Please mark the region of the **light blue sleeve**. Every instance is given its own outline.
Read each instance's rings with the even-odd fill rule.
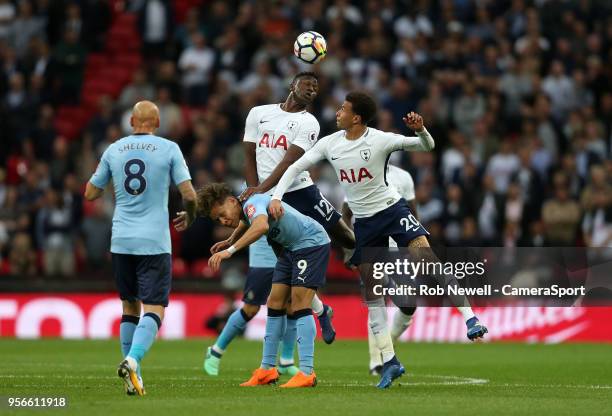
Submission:
[[[243,208],[245,214],[249,222],[251,222],[257,217],[264,214],[267,218],[268,214],[267,209],[270,202],[270,197],[267,195],[261,194],[257,194],[252,196],[244,203]]]
[[[171,160],[171,176],[174,184],[177,185],[187,180],[191,180],[191,177],[189,171],[182,153],[179,147],[176,143],[173,143],[172,149]]]
[[[108,159],[109,150],[111,149],[110,145],[105,151],[102,156],[100,161],[94,173],[90,179],[90,181],[96,188],[104,189],[108,183],[111,177],[111,171]]]

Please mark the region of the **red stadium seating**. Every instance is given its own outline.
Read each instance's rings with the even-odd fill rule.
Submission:
[[[134,71],[143,63],[140,54],[141,41],[137,29],[137,15],[123,12],[124,1],[112,1],[113,13],[114,11],[113,23],[107,37],[106,50],[100,53],[95,53],[88,55],[81,94],[81,102],[79,107],[60,107],[56,115],[55,126],[59,134],[71,140],[77,139],[98,107],[98,103],[101,96],[106,95],[117,98],[126,84],[130,82]]]

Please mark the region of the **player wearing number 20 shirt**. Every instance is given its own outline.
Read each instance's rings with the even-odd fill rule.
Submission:
[[[348,203],[356,219],[355,224],[356,249],[351,262],[356,265],[362,264],[361,250],[366,247],[380,247],[387,246],[389,237],[393,238],[399,246],[406,247],[411,240],[428,233],[412,214],[396,188],[389,185],[387,178],[387,168],[389,156],[392,152],[401,150],[416,151],[430,151],[434,146],[434,140],[424,127],[414,138],[370,128],[359,120],[355,126],[360,128],[358,137],[349,138],[345,129],[322,138],[318,142],[287,170],[277,185],[273,199],[281,199],[295,175],[321,160],[326,159],[330,162],[336,172],[339,182],[346,194]],[[340,117],[348,118],[348,123],[354,123],[350,117],[361,117],[342,108],[338,113],[340,124]],[[345,102],[347,106],[352,104]]]

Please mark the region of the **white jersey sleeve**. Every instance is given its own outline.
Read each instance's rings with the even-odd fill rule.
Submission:
[[[245,124],[245,128],[243,140],[245,142],[250,142],[257,143],[258,135],[258,122],[256,112],[256,108],[252,108],[249,112],[247,116]]]
[[[394,187],[398,192],[406,201],[410,201],[415,199],[415,193],[414,182],[412,177],[410,173],[398,167],[393,165],[389,165],[388,168],[386,177],[389,185]]]
[[[309,119],[301,125],[299,131],[294,139],[291,144],[298,146],[306,152],[310,149],[317,143],[317,139],[319,135],[320,131],[320,126],[318,122],[314,116],[310,115]]]
[[[392,152],[400,150],[413,151],[431,151],[435,145],[433,138],[425,128],[424,128],[422,132],[417,132],[417,137],[409,137],[394,133],[384,132],[384,141],[385,151]]]
[[[326,158],[326,150],[327,138],[330,136],[327,136],[318,142],[299,159],[290,166],[280,179],[275,189],[272,199],[276,199],[281,200],[286,191],[297,176],[299,174],[318,162]]]

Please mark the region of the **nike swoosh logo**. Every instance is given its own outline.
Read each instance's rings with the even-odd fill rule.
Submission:
[[[271,121],[269,120],[260,120],[259,123],[261,124]]]
[[[336,160],[340,158],[341,157],[331,157],[331,160]]]

